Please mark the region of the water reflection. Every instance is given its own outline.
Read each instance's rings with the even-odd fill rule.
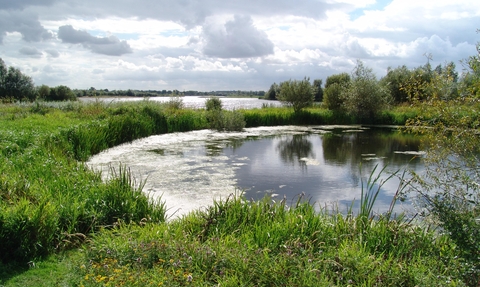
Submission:
[[[276,149],[284,163],[288,163],[294,165],[297,163],[303,168],[307,167],[306,166],[306,159],[311,158],[315,158],[315,154],[313,151],[313,147],[312,143],[307,135],[293,135],[287,136],[281,138],[277,144]]]
[[[401,134],[394,130],[362,127],[291,127],[274,127],[252,128],[240,133],[221,133],[207,130],[154,136],[110,149],[92,158],[87,164],[95,168],[103,170],[105,176],[109,167],[123,164],[129,167],[137,178],[146,179],[145,190],[153,196],[162,196],[170,210],[178,215],[212,204],[213,199],[224,198],[239,189],[244,191],[245,197],[256,200],[268,195],[281,199],[285,197],[290,202],[295,201],[301,193],[320,206],[337,203],[340,210],[350,207],[353,201],[359,199],[361,179],[366,179],[377,165],[379,170],[386,166],[388,172],[407,168],[419,172],[423,168],[421,157],[413,156],[419,150],[419,140],[409,135]],[[398,181],[391,180],[382,187],[376,208],[380,212],[387,210],[398,185]],[[381,177],[386,178],[388,173]]]

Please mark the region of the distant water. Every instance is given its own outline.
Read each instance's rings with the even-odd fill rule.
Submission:
[[[247,109],[260,108],[264,105],[281,106],[282,104],[277,101],[272,101],[255,98],[241,98],[221,97],[222,104],[224,109],[230,110],[237,109]],[[80,97],[79,100],[85,102],[98,100],[106,102],[113,102],[136,101],[140,101],[148,99],[149,101],[162,102],[168,102],[170,99],[170,97],[152,97],[148,98],[136,97]],[[205,102],[209,97],[189,96],[184,96],[186,97],[181,97],[186,107],[193,108],[205,108]]]
[[[211,205],[214,199],[226,198],[233,193],[242,191],[247,199],[257,200],[268,194],[274,200],[286,199],[288,203],[294,203],[302,194],[319,208],[323,207],[332,208],[337,206],[340,211],[344,212],[353,204],[354,211],[358,207],[362,182],[366,184],[369,175],[377,166],[377,173],[385,166],[385,172],[379,177],[383,180],[396,170],[410,169],[419,173],[423,170],[422,153],[419,149],[419,140],[409,135],[401,134],[392,129],[355,126],[288,126],[286,127],[270,127],[248,128],[243,132],[223,133],[207,130],[153,136],[109,149],[91,158],[87,163],[90,167],[103,171],[103,175],[108,176],[109,167],[117,168],[122,164],[127,166],[138,180],[146,180],[145,191],[154,197],[162,196],[169,209],[169,215],[179,216],[188,212]],[[387,210],[399,184],[398,178],[394,177],[379,187],[381,191],[374,209],[380,213]],[[399,203],[397,211],[410,208],[410,202],[403,206]]]

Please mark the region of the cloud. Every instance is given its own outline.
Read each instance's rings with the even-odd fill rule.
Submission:
[[[2,1],[2,10],[20,10],[30,6],[48,6],[54,3],[57,0],[22,0],[10,1],[6,0],[8,1]]]
[[[24,55],[36,58],[39,58],[43,56],[43,53],[41,52],[37,49],[33,47],[24,47],[20,49],[19,52]]]
[[[61,55],[60,54],[57,50],[53,49],[47,49],[44,51],[48,53],[47,54],[53,58],[57,58]]]
[[[17,32],[21,33],[23,40],[27,42],[37,42],[45,40],[52,39],[53,35],[42,26],[38,19],[38,16],[32,13],[27,13],[15,11],[11,12],[8,12],[0,10],[0,43],[3,43],[3,38],[7,32]]]
[[[266,33],[257,29],[253,24],[252,18],[248,16],[243,16],[235,15],[233,20],[226,22],[223,27],[219,27],[211,25],[204,28],[203,37],[206,43],[203,49],[203,53],[209,56],[223,58],[246,58],[266,56],[273,53],[274,44],[269,40]]]
[[[132,50],[128,43],[125,40],[121,41],[117,37],[113,36],[105,37],[97,37],[93,36],[87,32],[74,29],[71,25],[65,25],[58,28],[58,37],[63,43],[80,44],[94,53],[107,55],[112,56],[120,56],[128,53],[132,53]]]

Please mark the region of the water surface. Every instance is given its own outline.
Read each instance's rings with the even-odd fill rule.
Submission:
[[[395,129],[355,126],[288,126],[284,127],[271,127],[249,128],[242,132],[224,133],[208,130],[168,134],[145,138],[107,150],[91,158],[87,164],[96,169],[102,170],[104,176],[108,176],[108,168],[126,165],[138,180],[146,180],[145,191],[154,197],[161,196],[169,208],[169,215],[179,216],[188,212],[211,205],[214,199],[226,198],[233,193],[243,192],[246,198],[257,200],[267,195],[277,200],[287,199],[288,203],[294,203],[301,194],[318,207],[337,208],[344,212],[352,205],[357,208],[363,179],[365,185],[369,175],[375,168],[379,171],[386,166],[385,172],[380,175],[383,180],[396,170],[410,169],[419,172],[423,169],[422,153],[419,149],[419,140],[411,136],[398,133]],[[387,210],[400,182],[394,177],[383,185],[375,207],[376,212],[383,212]],[[399,205],[396,211],[401,211],[403,207]]]
[[[264,105],[271,106],[282,106],[282,103],[278,101],[271,101],[262,99],[254,98],[244,98],[224,97],[220,97],[222,103],[222,107],[227,110],[240,109],[247,109],[260,108]],[[98,100],[109,103],[112,102],[140,101],[147,100],[157,102],[167,102],[172,98],[168,97],[152,97],[148,98],[136,97],[80,97],[79,100],[85,102],[93,101]],[[209,97],[193,96],[186,96],[181,98],[185,106],[189,108],[205,108],[205,102]]]

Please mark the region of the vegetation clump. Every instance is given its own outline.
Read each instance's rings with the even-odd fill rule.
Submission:
[[[205,101],[206,113],[207,120],[210,128],[220,131],[242,131],[246,124],[243,114],[237,110],[229,111],[223,109],[221,100],[217,97],[211,97]]]

